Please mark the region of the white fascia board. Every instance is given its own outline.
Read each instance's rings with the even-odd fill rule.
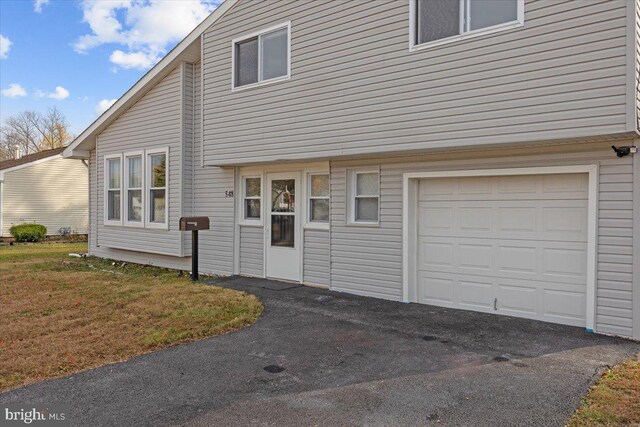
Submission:
[[[62,153],[63,158],[88,158],[88,154],[95,144],[95,136],[105,127],[133,104],[136,100],[136,96],[154,85],[163,77],[163,73],[171,70],[180,60],[180,55],[193,43],[198,40],[203,33],[240,0],[226,0],[190,33],[157,64],[149,71],[108,109],[76,138]]]

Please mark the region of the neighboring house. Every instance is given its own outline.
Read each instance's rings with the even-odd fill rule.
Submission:
[[[640,338],[640,154],[617,157],[610,146],[637,146],[640,103],[637,90],[640,31],[639,1],[398,1],[269,1],[227,0],[75,140],[63,156],[90,160],[90,252],[98,256],[184,269],[190,266],[190,235],[177,230],[180,216],[207,215],[213,229],[200,235],[200,266],[206,273],[270,277],[374,297],[487,312],[579,326],[602,333]]]
[[[86,161],[69,159],[64,159],[61,154],[64,148],[57,148],[23,156],[17,159],[0,162],[0,238],[11,237],[9,230],[14,225],[26,223],[35,223],[47,226],[47,235],[58,235],[62,229],[79,234],[87,234],[88,224],[88,165]]]

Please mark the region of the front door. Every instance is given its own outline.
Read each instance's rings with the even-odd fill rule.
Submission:
[[[267,210],[267,223],[265,228],[266,236],[266,276],[272,278],[290,280],[299,282],[301,277],[300,258],[300,204],[298,195],[299,191],[300,173],[269,173],[267,177],[267,192],[269,196]]]

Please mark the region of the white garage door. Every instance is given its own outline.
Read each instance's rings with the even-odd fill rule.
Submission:
[[[421,303],[522,317],[585,327],[587,275],[587,212],[588,174],[558,174],[517,176],[446,178],[425,179],[420,181],[418,202],[417,277],[416,298]]]

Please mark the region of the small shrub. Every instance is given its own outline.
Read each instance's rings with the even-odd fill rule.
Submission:
[[[10,228],[10,233],[14,238],[18,242],[39,242],[44,240],[46,236],[47,232],[47,228],[45,226],[38,224],[19,224],[21,225],[16,225]]]

